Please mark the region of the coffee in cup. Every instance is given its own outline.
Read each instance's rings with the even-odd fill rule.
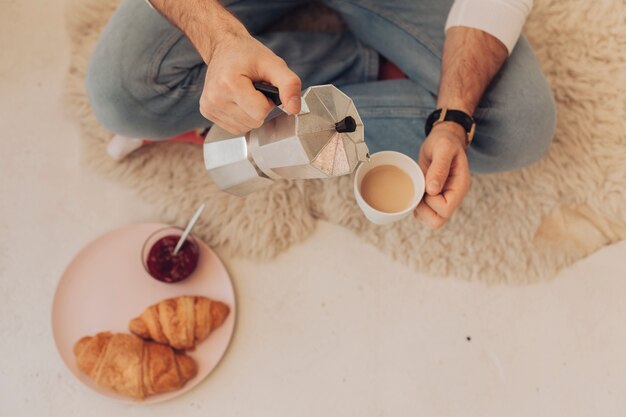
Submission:
[[[372,169],[364,176],[360,187],[360,191],[363,198],[367,204],[377,210],[388,213],[400,212],[408,207],[413,197],[414,191],[413,183],[409,175],[399,168],[393,165],[381,165]]]
[[[393,151],[383,151],[371,155],[370,161],[360,165],[356,172],[354,187],[355,197],[359,206],[369,220],[376,224],[383,225],[402,219],[413,211],[423,196],[425,184],[423,174],[416,162],[404,154]]]

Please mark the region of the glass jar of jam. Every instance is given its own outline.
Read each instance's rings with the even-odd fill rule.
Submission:
[[[154,278],[162,282],[169,283],[174,283],[179,282],[189,277],[193,273],[197,266],[200,254],[199,247],[195,239],[190,234],[185,240],[178,253],[174,256],[174,250],[184,230],[176,227],[167,227],[158,230],[148,237],[142,248],[142,262],[146,271]]]

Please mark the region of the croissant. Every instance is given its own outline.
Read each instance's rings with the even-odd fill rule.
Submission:
[[[229,305],[201,296],[181,296],[164,300],[147,308],[140,316],[131,320],[129,324],[130,332],[145,339],[150,339],[160,343],[167,344],[176,349],[189,349],[194,347],[196,343],[206,339],[212,331],[219,327],[226,319],[230,311]]]
[[[93,379],[97,385],[112,389],[123,395],[138,399],[142,399],[147,396],[177,390],[197,374],[197,365],[193,359],[182,353],[177,353],[168,346],[145,341],[133,335],[120,333],[102,332],[92,337],[86,336],[77,341],[73,349],[79,369]]]

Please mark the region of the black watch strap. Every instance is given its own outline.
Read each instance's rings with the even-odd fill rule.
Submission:
[[[428,136],[434,126],[445,121],[451,121],[460,125],[465,129],[467,136],[466,147],[470,144],[474,135],[476,125],[474,119],[469,115],[463,111],[450,109],[443,107],[434,111],[428,116],[425,127],[426,136]]]

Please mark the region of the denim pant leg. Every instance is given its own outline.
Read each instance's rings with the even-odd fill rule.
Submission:
[[[398,0],[382,2],[375,0],[326,0],[327,4],[340,13],[352,32],[362,41],[399,66],[419,88],[413,87],[406,90],[424,96],[414,102],[421,107],[430,100],[431,106],[427,110],[417,106],[413,112],[419,118],[417,122],[408,117],[394,117],[391,113],[393,98],[379,96],[393,93],[384,91],[391,86],[371,85],[371,92],[364,85],[350,89],[360,112],[363,107],[364,123],[368,142],[373,149],[395,149],[415,158],[424,136],[425,116],[434,109],[440,78],[442,51],[445,38],[444,25],[453,0]],[[554,100],[535,56],[526,39],[522,36],[512,53],[485,93],[475,113],[477,128],[473,143],[468,152],[471,171],[477,172],[491,172],[509,170],[525,166],[541,158],[547,150],[554,134],[556,117]],[[402,91],[392,90],[402,114],[407,112],[406,105],[411,102]],[[403,139],[401,148],[392,126],[396,126],[403,132],[413,132],[413,142]],[[393,123],[382,117],[387,112]],[[402,119],[408,126],[399,128]],[[386,110],[375,110],[379,104]],[[377,117],[368,117],[373,111]]]
[[[109,130],[126,136],[156,139],[166,138],[191,129],[209,126],[210,122],[199,113],[199,101],[207,68],[185,35],[142,0],[124,0],[109,21],[101,36],[90,60],[87,79],[87,92],[95,114],[102,125]],[[302,79],[304,86],[333,82],[337,84],[360,83],[375,79],[378,71],[378,53],[360,43],[352,33],[306,33],[277,32],[259,34],[258,38],[286,61]],[[265,29],[281,16],[299,6],[304,0],[290,0],[278,2],[255,0],[225,2],[230,11],[238,17],[253,34]]]

